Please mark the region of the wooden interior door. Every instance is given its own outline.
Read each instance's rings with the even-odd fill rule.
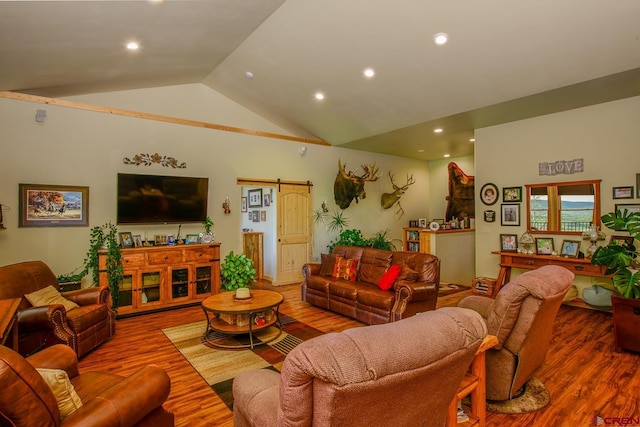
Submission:
[[[278,217],[277,232],[277,253],[276,280],[275,285],[281,285],[302,282],[301,267],[311,259],[311,228],[310,224],[311,216],[310,212],[311,200],[311,187],[307,185],[280,184],[277,188],[277,213]]]

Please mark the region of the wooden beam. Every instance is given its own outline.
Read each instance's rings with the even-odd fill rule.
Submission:
[[[117,108],[107,107],[73,101],[58,99],[8,91],[0,91],[0,98],[10,99],[51,105],[97,112],[157,121],[182,125],[243,134],[261,137],[327,146],[332,146],[328,142],[307,138],[298,137],[268,132],[254,130],[212,123],[139,112]]]

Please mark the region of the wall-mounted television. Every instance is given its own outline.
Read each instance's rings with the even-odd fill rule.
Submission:
[[[118,173],[117,178],[117,224],[145,224],[203,222],[207,215],[208,178],[168,176]]]

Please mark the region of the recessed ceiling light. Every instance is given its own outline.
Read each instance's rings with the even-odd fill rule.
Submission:
[[[450,156],[450,154],[446,154],[442,157],[447,158],[451,157]]]
[[[133,41],[126,43],[126,48],[129,50],[138,50],[140,46],[139,45],[137,42]]]
[[[318,100],[324,100],[325,96],[324,93],[320,92],[316,92],[314,95],[314,97]]]
[[[469,141],[471,142],[475,142],[475,138],[470,138]]]
[[[375,70],[371,68],[367,68],[363,70],[363,74],[365,77],[366,78],[373,78],[375,75]]]
[[[253,79],[254,75],[251,71],[246,71],[245,73],[245,77],[248,79]]]
[[[443,129],[441,128],[435,128],[434,131],[434,133],[442,133],[443,131]]]
[[[444,33],[440,32],[442,33],[436,33],[433,37],[435,43],[439,45],[443,45],[447,43],[449,36],[445,33]]]
[[[417,151],[421,153],[424,152],[424,149],[418,149]]]

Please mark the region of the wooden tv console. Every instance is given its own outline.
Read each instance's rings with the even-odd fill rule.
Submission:
[[[210,244],[196,244],[169,246],[159,246],[122,249],[122,263],[124,270],[124,277],[119,286],[118,317],[146,312],[197,304],[207,297],[219,292],[220,284],[220,242]],[[99,252],[99,285],[107,284],[106,269],[106,250]]]

